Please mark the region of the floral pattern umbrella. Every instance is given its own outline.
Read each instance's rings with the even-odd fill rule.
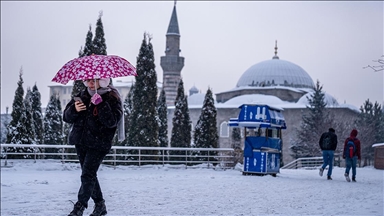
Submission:
[[[57,73],[52,80],[54,82],[65,84],[72,80],[85,80],[90,79],[111,78],[129,76],[137,76],[136,72],[136,68],[129,62],[125,59],[121,57],[114,55],[92,55],[79,58],[76,58],[66,63]]]

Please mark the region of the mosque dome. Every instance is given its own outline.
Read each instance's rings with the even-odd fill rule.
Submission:
[[[199,91],[194,85],[189,91],[190,95],[189,93],[190,96],[194,94],[199,93]]]
[[[279,59],[277,55],[277,44],[275,47],[275,56],[270,60],[263,61],[252,66],[244,72],[238,81],[236,87],[249,86],[261,87],[268,86],[284,86],[296,88],[313,88],[314,84],[313,80],[305,70],[299,66],[291,62]]]

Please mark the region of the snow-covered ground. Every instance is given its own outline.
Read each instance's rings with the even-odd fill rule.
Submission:
[[[333,180],[326,180],[326,174],[320,178],[317,169],[308,170],[302,169],[297,170],[281,169],[277,177],[267,176],[242,176],[240,169],[226,170],[217,170],[202,168],[178,168],[165,166],[133,167],[119,166],[115,169],[104,164],[99,171],[99,179],[110,216],[143,215],[289,215],[384,215],[383,199],[384,189],[384,172],[371,167],[357,168],[357,183],[347,182],[343,176],[344,168],[336,167],[333,172]],[[47,160],[35,162],[16,162],[9,168],[1,168],[1,216],[17,215],[51,216],[66,215],[72,210],[72,204],[69,200],[76,201],[77,193],[80,183],[80,170],[78,164],[64,164]],[[89,215],[93,209],[93,203],[90,199],[89,208],[85,210],[84,215]]]

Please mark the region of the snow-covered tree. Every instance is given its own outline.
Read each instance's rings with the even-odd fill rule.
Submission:
[[[63,130],[62,111],[58,108],[62,106],[58,104],[59,99],[54,95],[52,95],[48,104],[46,108],[45,116],[43,121],[44,127],[44,144],[46,144],[59,145],[63,143]],[[59,149],[47,148],[46,149],[45,153],[57,153]],[[57,158],[48,155],[45,157],[50,158]]]
[[[164,89],[163,88],[158,99],[157,104],[158,121],[159,133],[159,141],[160,147],[168,147],[168,133],[167,114],[167,110],[166,97]]]
[[[170,143],[171,147],[178,147],[191,148],[191,124],[187,102],[187,98],[184,94],[184,88],[182,78],[178,85],[177,94],[175,102],[175,106],[174,115],[172,121],[173,126],[172,128],[171,141]],[[187,153],[184,151],[170,151],[170,155],[184,155]],[[172,157],[169,159],[176,161],[185,161],[185,157]]]
[[[240,148],[241,148],[241,132],[240,128],[235,127],[235,128],[232,129],[231,140],[231,147],[235,149]]]
[[[233,159],[233,164],[231,165],[235,166],[238,163],[242,163],[243,161],[243,151],[241,148],[241,132],[240,128],[234,128],[232,129],[231,138],[231,146],[234,150],[234,151],[231,155]]]
[[[296,158],[302,157],[315,156],[320,156],[321,150],[318,145],[318,142],[322,134],[327,131],[330,126],[334,127],[333,125],[328,123],[330,119],[329,114],[326,110],[325,94],[322,89],[318,80],[313,93],[310,97],[307,97],[309,104],[306,108],[308,112],[302,116],[302,121],[300,127],[297,131],[297,139],[291,143],[292,156]]]
[[[42,110],[41,105],[42,107],[41,100],[41,95],[37,87],[36,82],[32,89],[32,93],[31,97],[32,103],[32,112],[34,125],[36,137],[35,136],[36,142],[36,143],[41,144],[42,144],[43,138],[43,131],[44,133],[43,124],[43,119]]]
[[[22,132],[24,137],[23,140],[24,140],[24,144],[35,144],[36,142],[36,137],[34,121],[33,117],[32,100],[32,91],[29,87],[27,90],[27,93],[24,100],[25,112],[25,118],[22,118],[21,121],[23,124],[23,132]]]
[[[22,115],[26,114],[23,112],[25,108],[24,107],[23,100],[24,96],[23,81],[22,74],[23,76],[23,70],[21,67],[19,74],[19,80],[17,84],[18,86],[15,92],[14,100],[13,102],[11,115],[12,119],[8,125],[7,132],[7,143],[12,143],[12,140],[15,140],[15,138],[18,134],[17,135],[16,127],[20,121]]]
[[[206,93],[203,105],[200,116],[195,127],[194,134],[194,147],[199,148],[218,148],[219,144],[218,143],[219,136],[218,135],[217,122],[216,118],[217,114],[217,110],[214,104],[214,100],[213,97],[212,92],[209,88]],[[195,154],[197,156],[197,160],[202,161],[210,161],[214,159],[212,158],[203,157],[208,155],[208,151],[196,151]],[[210,152],[209,155],[217,155],[217,152]]]
[[[89,56],[93,54],[93,35],[91,25],[89,25],[89,29],[87,33],[86,38],[84,49],[82,50],[81,55],[78,56],[80,57]]]
[[[133,108],[129,122],[128,146],[144,146],[157,147],[159,146],[158,139],[158,130],[156,106],[157,104],[157,75],[155,70],[154,55],[153,48],[148,35],[144,33],[144,38],[142,42],[137,60],[135,83],[133,91]],[[153,151],[142,151],[142,154],[148,153],[153,155]]]
[[[19,78],[18,87],[15,94],[15,99],[13,105],[12,120],[8,126],[7,142],[15,144],[35,144],[35,136],[34,127],[31,108],[31,91],[32,90],[28,89],[28,93],[23,100],[24,90],[22,86],[23,82],[22,75],[22,68],[20,71]],[[33,148],[17,147],[16,148],[12,147],[7,149],[8,152],[31,153],[35,152]],[[25,155],[9,155],[8,158],[29,158],[32,156],[27,154]]]
[[[107,50],[106,41],[104,37],[104,31],[103,24],[101,18],[103,14],[101,10],[99,13],[99,17],[96,24],[95,35],[94,39],[93,40],[93,44],[92,52],[96,55],[107,55]]]
[[[125,138],[120,144],[123,146],[127,146],[129,145],[128,140],[130,125],[131,120],[131,116],[133,109],[133,94],[134,84],[132,83],[131,87],[123,103],[124,120]]]
[[[358,120],[356,126],[357,131],[358,129],[358,137],[361,142],[361,155],[364,162],[363,166],[369,165],[371,160],[373,161],[374,152],[374,148],[371,146],[376,143],[380,143],[384,142],[384,129],[383,124],[384,120],[383,115],[383,111],[381,106],[378,102],[372,103],[368,98],[360,108],[360,112]]]
[[[93,54],[93,35],[91,25],[89,25],[89,29],[86,35],[86,38],[84,48],[79,51],[79,57],[89,56]],[[81,80],[77,80],[72,83],[74,83],[72,91],[72,97],[76,95],[80,92],[84,90],[86,88],[82,81]]]

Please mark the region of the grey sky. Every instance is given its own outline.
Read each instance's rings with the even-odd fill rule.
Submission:
[[[274,54],[275,39],[278,41],[278,56],[282,59],[297,64],[307,71],[314,81],[319,80],[323,86],[323,90],[335,97],[341,103],[349,103],[359,108],[367,98],[374,102],[384,103],[383,72],[374,72],[370,69],[361,69],[366,65],[371,64],[383,54],[383,2],[359,2],[353,1],[331,2],[262,2],[258,1],[250,2],[208,2],[178,1],[177,12],[181,37],[181,55],[185,57],[185,65],[182,74],[186,92],[194,85],[204,94],[209,86],[215,94],[235,87],[240,76],[250,67],[259,62],[271,59]],[[91,23],[93,34],[100,9],[103,10],[103,22],[108,54],[120,55],[135,65],[144,32],[151,33],[155,54],[155,59],[158,81],[162,81],[162,70],[160,66],[160,56],[164,56],[166,33],[174,3],[173,1],[155,2],[145,1],[141,2],[87,2],[23,2],[1,1],[1,114],[8,105],[11,110],[20,70],[23,66],[24,90],[36,83],[42,96],[42,107],[47,106],[51,80],[58,70],[68,61],[79,56],[78,52],[84,44],[89,25]]]

